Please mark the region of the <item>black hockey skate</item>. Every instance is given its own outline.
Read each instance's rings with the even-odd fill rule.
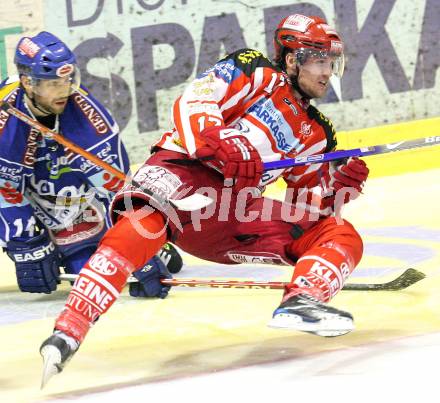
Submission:
[[[40,353],[43,357],[44,365],[41,385],[41,389],[45,386],[51,377],[61,372],[66,364],[72,357],[79,347],[79,343],[74,339],[59,331],[55,331],[55,333],[43,342],[40,348]]]
[[[157,255],[161,260],[167,268],[170,273],[173,274],[179,273],[182,268],[183,264],[182,258],[175,247],[169,243],[165,243],[162,248],[157,254]]]
[[[289,298],[284,302],[274,311],[273,316],[268,326],[274,328],[280,328],[297,330],[306,332],[325,337],[333,337],[343,335],[354,329],[353,318],[351,314],[329,306],[321,302],[310,295],[305,293],[300,293]]]

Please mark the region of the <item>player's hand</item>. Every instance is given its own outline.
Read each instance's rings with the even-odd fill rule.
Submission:
[[[15,262],[17,281],[20,290],[24,292],[37,293],[50,293],[56,290],[59,280],[60,270],[59,272],[60,260],[57,248],[50,239],[45,231],[36,236],[26,241],[8,241],[6,248],[6,252],[11,259]]]
[[[176,248],[170,243],[165,243],[162,248],[157,254],[160,259],[165,265],[171,274],[175,274],[180,272],[183,266],[183,260]]]
[[[196,151],[196,156],[202,163],[219,171],[223,174],[226,186],[232,186],[233,191],[237,193],[242,189],[246,187],[255,187],[259,184],[263,170],[263,165],[259,154],[246,137],[241,134],[238,130],[221,126],[212,126],[205,129],[201,132],[201,136],[207,144]]]
[[[363,186],[369,175],[369,169],[364,161],[356,157],[352,157],[342,163],[331,163],[329,171],[330,179],[329,186],[336,192],[343,188],[352,188],[356,190],[357,194],[361,193]]]
[[[356,157],[352,157],[343,161],[336,161],[329,164],[328,174],[324,176],[326,185],[326,193],[321,202],[321,209],[322,215],[327,216],[333,213],[340,214],[342,206],[352,200],[356,199],[362,191],[364,184],[368,177],[369,170],[365,162]],[[344,192],[338,194],[339,191]]]
[[[151,297],[166,298],[171,287],[163,285],[160,280],[163,279],[171,279],[172,277],[167,268],[158,256],[153,256],[144,267],[139,270],[134,272],[133,275],[138,281],[129,284],[129,292],[132,297]]]

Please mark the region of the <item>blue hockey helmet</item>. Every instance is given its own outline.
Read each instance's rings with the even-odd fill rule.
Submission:
[[[16,49],[14,61],[20,74],[28,75],[36,79],[54,79],[67,76],[73,72],[76,65],[76,59],[73,53],[61,40],[51,33],[43,31],[33,37],[23,37],[19,42]]]

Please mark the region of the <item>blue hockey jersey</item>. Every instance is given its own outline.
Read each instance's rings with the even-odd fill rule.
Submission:
[[[61,233],[70,227],[82,222],[85,212],[92,215],[102,214],[102,221],[105,228],[110,225],[107,214],[107,208],[112,197],[122,184],[114,177],[85,159],[42,135],[30,126],[1,110],[0,115],[0,246],[5,246],[10,239],[25,240],[33,237],[37,226],[43,225],[54,233]],[[128,156],[120,138],[118,126],[108,112],[88,91],[84,86],[70,96],[64,112],[57,116],[54,130],[60,133],[73,143],[90,152],[117,169],[126,173],[129,168]],[[0,99],[9,103],[25,113],[32,116],[24,101],[24,91],[20,88],[18,80],[8,79],[0,87]],[[89,228],[85,227],[80,229],[87,232]]]

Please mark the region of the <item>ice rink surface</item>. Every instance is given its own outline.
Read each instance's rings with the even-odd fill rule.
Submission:
[[[64,372],[52,379],[43,392],[39,390],[42,363],[38,351],[39,344],[51,333],[54,319],[61,309],[68,294],[69,285],[65,284],[53,295],[28,295],[19,293],[15,284],[13,268],[6,256],[0,256],[2,275],[0,286],[0,402],[177,402],[268,402],[277,400],[289,402],[436,402],[440,400],[438,363],[440,355],[440,224],[439,212],[440,192],[440,169],[369,180],[362,197],[347,207],[344,214],[362,234],[365,242],[365,257],[348,282],[383,282],[391,280],[411,266],[425,273],[427,278],[404,291],[356,292],[343,291],[332,301],[332,305],[350,311],[355,317],[356,329],[348,335],[336,338],[324,338],[292,331],[270,329],[266,325],[281,296],[280,290],[192,289],[175,288],[166,300],[136,300],[129,297],[126,290],[107,315],[101,318]],[[220,266],[185,255],[185,267],[178,277],[201,278],[223,278],[288,281],[292,269],[261,265]]]

